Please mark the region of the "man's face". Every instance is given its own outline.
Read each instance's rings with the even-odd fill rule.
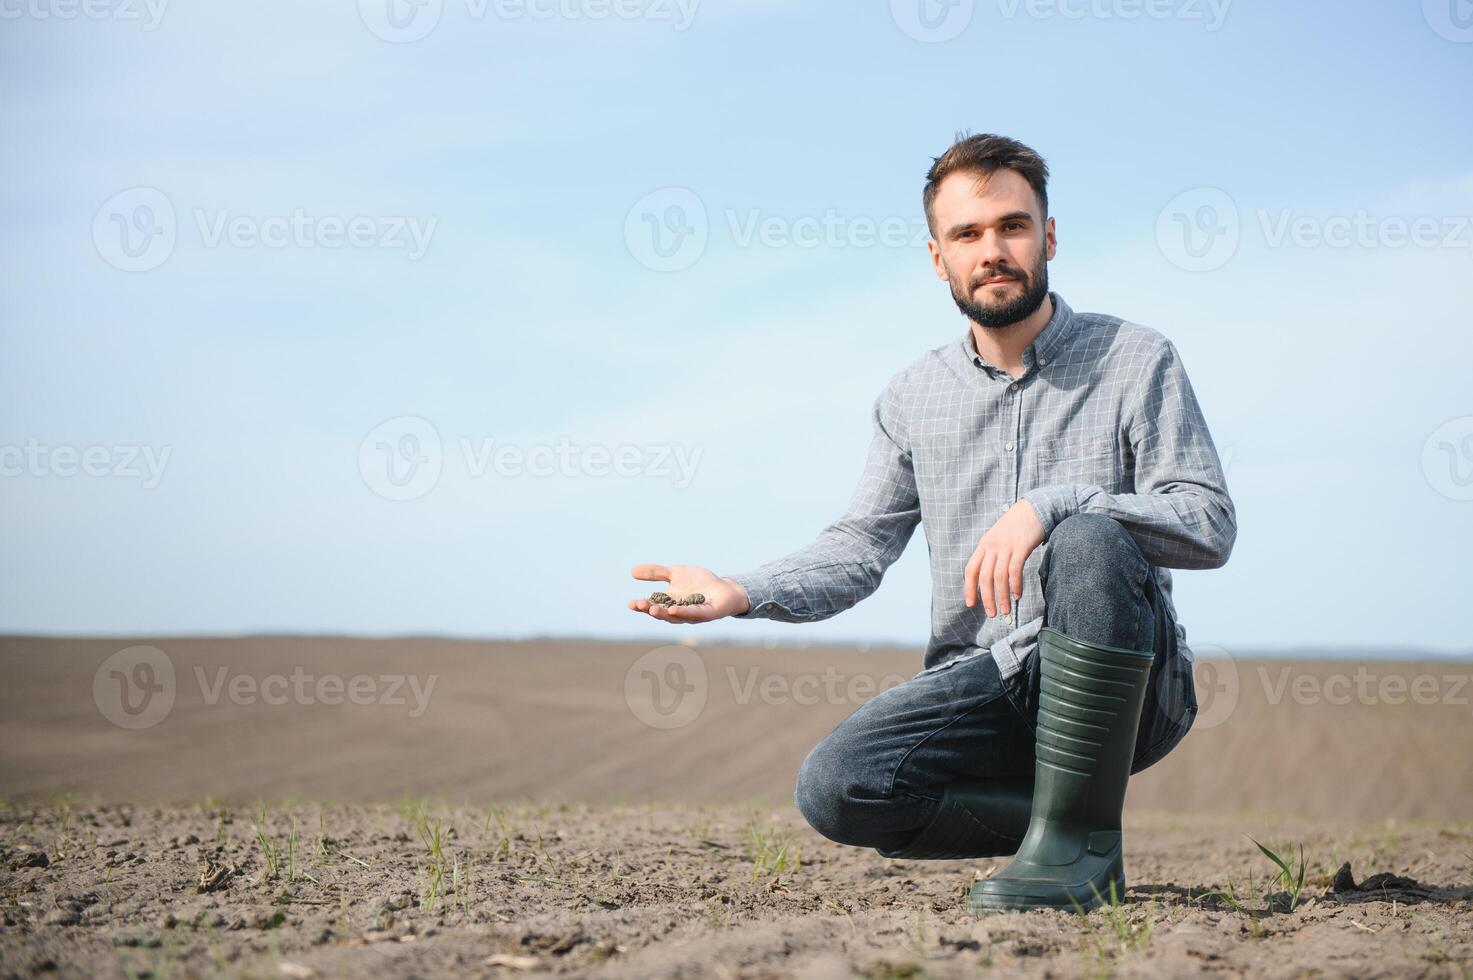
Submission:
[[[1048,292],[1047,263],[1057,251],[1053,218],[1042,221],[1038,200],[1027,180],[1015,171],[1002,169],[984,178],[972,172],[954,172],[943,180],[933,203],[935,239],[928,243],[939,279],[949,282],[952,295],[962,313],[984,328],[1002,328],[1027,318],[1040,307]]]

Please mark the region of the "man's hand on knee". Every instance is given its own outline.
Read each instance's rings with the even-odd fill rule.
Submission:
[[[1024,564],[1029,555],[1046,539],[1043,526],[1031,503],[1020,499],[983,535],[965,568],[964,587],[964,601],[969,609],[980,599],[989,617],[1011,613],[1013,602],[1021,595]]]

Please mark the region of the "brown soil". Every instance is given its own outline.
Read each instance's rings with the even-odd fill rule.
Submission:
[[[1081,915],[1045,911],[974,917],[963,906],[966,885],[1005,861],[898,862],[820,839],[789,810],[729,805],[453,807],[407,799],[396,806],[283,804],[268,809],[261,830],[278,855],[272,874],[249,808],[84,805],[68,801],[6,809],[0,974],[84,976],[531,976],[547,974],[611,977],[962,977],[990,968],[1001,975],[1468,976],[1473,949],[1473,824],[1335,826],[1247,814],[1206,818],[1167,814],[1136,814],[1127,825],[1128,891],[1122,906]],[[1288,853],[1304,847],[1307,878],[1297,907],[1245,833]]]
[[[75,640],[0,637],[0,790],[0,908],[0,976],[361,976],[894,977],[1000,975],[1473,976],[1473,725],[1469,725],[1473,664],[1455,661],[1424,663],[1224,661],[1198,678],[1227,691],[1173,754],[1132,780],[1127,801],[1127,902],[1083,918],[1055,911],[973,918],[962,905],[967,883],[1004,862],[897,862],[820,839],[791,805],[794,777],[807,749],[867,697],[919,669],[920,651],[703,645],[685,649],[682,682],[704,677],[699,710],[672,729],[650,712],[651,644],[540,640],[513,643],[325,638]],[[178,684],[170,712],[152,728],[118,725],[109,661],[130,644],[153,644],[167,657]],[[343,679],[406,676],[433,689],[417,710],[402,697],[360,704],[219,695],[223,677],[256,685],[300,674]],[[1308,863],[1301,901],[1292,909],[1250,836]],[[272,875],[252,822],[256,799],[272,800],[262,830],[280,859]],[[441,858],[431,854],[438,820]]]

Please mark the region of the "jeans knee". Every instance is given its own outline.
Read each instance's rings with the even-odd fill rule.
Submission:
[[[794,802],[805,820],[823,836],[842,845],[869,846],[861,812],[863,808],[858,801],[851,775],[855,770],[840,759],[826,740],[814,748],[800,767],[794,793]]]
[[[1065,569],[1070,581],[1090,588],[1108,584],[1125,573],[1138,576],[1149,569],[1149,565],[1127,530],[1115,519],[1100,514],[1074,514],[1058,524],[1048,538],[1045,578],[1055,570]]]
[[[1048,537],[1051,556],[1078,564],[1097,563],[1102,555],[1115,551],[1125,551],[1136,547],[1127,530],[1115,519],[1101,514],[1075,513],[1059,523]]]

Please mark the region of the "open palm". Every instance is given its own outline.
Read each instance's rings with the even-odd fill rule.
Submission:
[[[701,593],[706,601],[700,604],[681,606],[654,604],[647,597],[630,600],[628,605],[631,610],[646,613],[654,618],[674,622],[705,622],[747,612],[748,598],[744,590],[733,581],[718,576],[710,570],[698,566],[680,565],[640,564],[633,567],[631,573],[634,578],[643,581],[668,583],[668,588],[653,591],[666,591],[677,600],[693,593]]]

